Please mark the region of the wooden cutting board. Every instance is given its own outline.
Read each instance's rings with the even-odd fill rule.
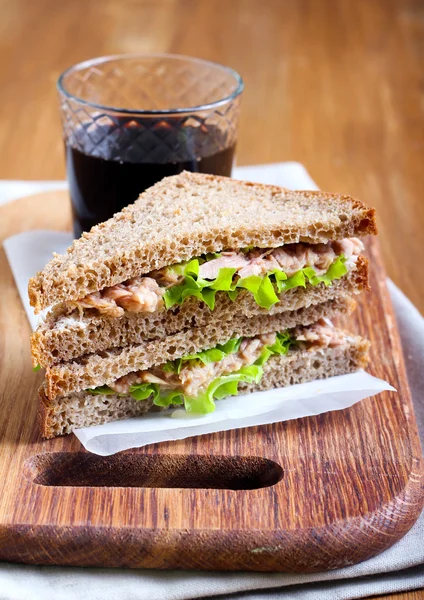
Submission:
[[[383,551],[404,535],[415,522],[423,505],[423,463],[397,329],[376,239],[368,244],[373,291],[362,298],[349,327],[372,340],[371,373],[389,381],[399,393],[385,392],[342,411],[271,425],[225,432],[173,442],[162,443],[104,458],[86,453],[73,435],[42,442],[36,425],[36,390],[42,379],[42,373],[32,373],[28,338],[31,332],[2,248],[0,255],[1,299],[0,312],[0,379],[1,401],[0,444],[0,559],[34,564],[231,570],[240,569],[267,571],[319,571],[354,564]],[[0,209],[0,239],[27,229],[70,229],[67,193],[54,192],[21,199]]]

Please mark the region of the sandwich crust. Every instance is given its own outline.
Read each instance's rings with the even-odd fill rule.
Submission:
[[[250,246],[270,248],[298,242],[319,243],[343,238],[377,233],[374,209],[351,197],[317,191],[292,191],[274,186],[243,182],[224,177],[184,172],[179,175],[166,178],[144,192],[137,201],[107,221],[96,226],[73,243],[65,255],[55,255],[45,268],[30,280],[28,290],[30,302],[37,312],[61,302],[76,300],[90,293],[152,271],[205,253]]]
[[[357,336],[349,336],[346,345],[330,348],[314,348],[310,350],[295,349],[285,356],[272,356],[264,366],[264,374],[259,384],[240,384],[239,389],[240,393],[248,393],[296,384],[353,372],[366,366],[368,361],[369,341]],[[73,393],[66,397],[56,398],[53,402],[46,397],[46,389],[43,385],[39,391],[38,419],[42,438],[49,438],[70,433],[75,429],[127,418],[144,414],[150,410],[159,410],[152,402],[151,398],[142,401],[138,401],[129,396],[124,398],[117,395],[91,395],[85,392]]]

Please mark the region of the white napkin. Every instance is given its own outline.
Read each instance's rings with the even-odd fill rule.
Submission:
[[[76,430],[75,434],[86,449],[94,453],[105,456],[127,449],[163,441],[183,439],[191,436],[272,423],[319,414],[348,407],[361,400],[385,390],[396,391],[389,384],[362,371],[356,373],[330,378],[324,381],[316,381],[278,389],[227,398],[216,403],[216,411],[203,416],[189,415],[182,409],[160,413],[151,413],[144,416]]]
[[[344,600],[424,588],[424,518],[423,514],[407,535],[385,552],[363,563],[335,571],[313,574],[279,574],[170,571],[43,567],[0,563],[0,596],[2,600],[107,600],[184,600],[221,596],[226,600],[238,593],[237,598],[241,600],[318,600],[329,598]],[[412,305],[394,285],[390,284],[392,299],[399,323],[408,374],[416,413],[421,413],[424,433],[424,403],[421,396],[424,385],[424,320]],[[257,167],[249,174],[248,168],[241,168],[241,177],[258,179],[263,169],[267,170],[267,176],[272,175],[274,182],[286,185],[289,176],[295,187],[305,187],[310,185],[302,177],[306,172],[302,166],[294,162]],[[0,202],[9,188],[0,181]],[[34,193],[32,189],[27,189],[27,194]],[[280,174],[284,174],[284,179],[280,179]]]
[[[363,371],[319,381],[301,384],[278,390],[273,390],[225,399],[217,402],[215,412],[204,416],[190,415],[183,410],[152,413],[139,417],[77,430],[73,432],[88,451],[105,456],[127,449],[168,440],[175,440],[197,435],[278,422],[346,408],[365,398],[385,390],[395,390],[388,383],[373,377]],[[71,234],[51,231],[26,231],[5,240],[4,247],[23,303],[33,329],[37,321],[28,302],[27,287],[28,279],[45,265],[54,251],[63,253],[72,241]],[[315,185],[303,167],[295,163],[288,163],[276,169],[273,165],[237,169],[236,176],[260,182],[269,181],[275,183],[284,182],[285,187],[315,189]]]
[[[54,181],[32,181],[10,180],[0,180],[0,205],[1,205],[18,198],[51,190],[58,190],[67,189],[67,182],[58,180]]]

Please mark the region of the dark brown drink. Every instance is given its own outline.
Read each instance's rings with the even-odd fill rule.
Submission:
[[[138,198],[139,194],[166,176],[177,174],[184,170],[230,176],[235,152],[235,144],[225,148],[226,140],[219,129],[212,127],[208,128],[203,125],[196,127],[186,125],[180,128],[177,121],[150,120],[147,127],[142,120],[120,118],[117,124],[115,120],[90,129],[78,128],[66,145],[66,161],[73,215],[74,235],[78,237],[94,225],[107,219]]]
[[[230,176],[235,152],[243,82],[240,76],[230,68],[197,58],[162,54],[143,55],[129,54],[96,58],[73,66],[63,72],[58,81],[58,87],[66,154],[67,172],[73,213],[74,233],[76,237],[98,223],[108,219],[127,205],[134,202],[142,192],[165,177],[187,171]]]

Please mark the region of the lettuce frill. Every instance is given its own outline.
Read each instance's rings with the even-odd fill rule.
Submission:
[[[259,306],[268,310],[279,301],[278,295],[290,289],[298,287],[306,287],[307,282],[313,286],[323,283],[328,286],[335,280],[344,276],[348,270],[345,264],[346,260],[344,256],[340,255],[333,262],[324,275],[318,276],[312,267],[306,267],[298,271],[289,277],[285,272],[276,269],[262,276],[254,275],[243,278],[236,278],[236,269],[224,267],[220,269],[216,278],[212,280],[203,279],[200,275],[200,267],[208,258],[196,258],[188,262],[168,267],[172,272],[184,278],[182,282],[167,289],[164,295],[164,300],[167,310],[175,305],[181,305],[188,297],[193,296],[204,302],[213,311],[215,306],[215,296],[218,291],[226,292],[232,300],[235,300],[241,289],[247,289],[253,296],[255,301]],[[210,258],[214,258],[218,255],[214,255]]]
[[[213,380],[205,390],[195,398],[190,397],[179,390],[161,390],[160,385],[153,383],[143,383],[132,385],[129,390],[130,395],[136,400],[141,401],[153,396],[153,402],[156,406],[165,407],[172,405],[184,405],[185,411],[200,414],[206,414],[215,411],[215,400],[219,400],[225,397],[238,394],[238,386],[239,382],[252,383],[259,383],[263,375],[263,366],[272,355],[286,355],[294,341],[287,332],[278,334],[274,344],[264,346],[261,355],[252,365],[243,367],[236,372],[222,375]],[[168,372],[179,374],[183,366],[193,362],[199,362],[206,364],[219,362],[229,355],[238,351],[243,338],[233,338],[223,345],[175,360],[167,362],[162,368]],[[94,389],[87,390],[90,394],[103,395],[117,394],[113,389],[107,386],[100,386]],[[124,397],[128,394],[118,394]]]

